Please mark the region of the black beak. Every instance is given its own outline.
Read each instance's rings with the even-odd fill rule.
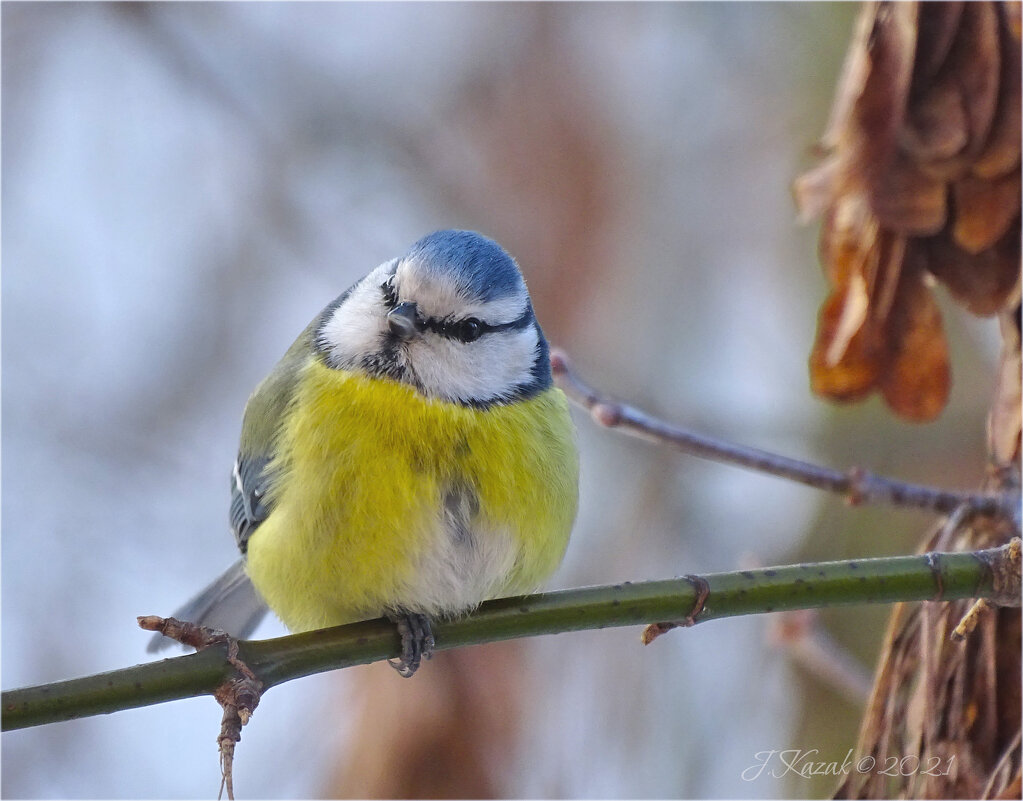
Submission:
[[[425,329],[425,322],[419,318],[417,306],[414,302],[405,301],[399,304],[387,314],[387,321],[391,333],[401,339],[407,340],[412,338]]]

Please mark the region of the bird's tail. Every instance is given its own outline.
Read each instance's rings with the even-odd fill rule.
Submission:
[[[243,560],[239,560],[223,574],[174,613],[175,618],[226,632],[239,639],[247,638],[253,632],[268,610],[267,606],[255,589],[245,572]],[[157,633],[146,648],[149,653],[155,653],[171,645],[174,641]]]

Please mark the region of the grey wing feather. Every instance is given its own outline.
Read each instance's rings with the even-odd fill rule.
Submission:
[[[279,426],[285,417],[297,383],[299,374],[314,352],[314,338],[322,313],[299,336],[266,379],[257,387],[247,404],[244,417],[241,444],[232,475],[230,517],[231,526],[242,554],[246,553],[249,538],[272,510],[271,487],[275,477],[273,468],[268,467],[274,462],[275,446]]]
[[[240,639],[249,637],[264,616],[269,610],[244,571],[244,560],[238,560],[233,566],[174,613],[175,618],[220,630]],[[146,648],[148,652],[155,653],[171,645],[174,641],[157,633]]]
[[[230,524],[239,548],[244,556],[247,552],[248,541],[255,529],[268,517],[271,507],[267,495],[272,476],[265,471],[270,459],[264,456],[246,456],[239,454],[234,466],[231,489]]]
[[[243,421],[242,444],[233,470],[231,486],[230,523],[243,557],[217,579],[177,611],[173,617],[224,631],[238,638],[247,638],[269,610],[245,573],[245,556],[250,537],[271,512],[273,504],[270,489],[275,475],[267,466],[273,461],[275,437],[293,394],[302,366],[313,356],[315,331],[326,310],[303,331],[268,377],[257,387],[247,404]],[[150,652],[158,651],[174,642],[158,633],[146,648]]]

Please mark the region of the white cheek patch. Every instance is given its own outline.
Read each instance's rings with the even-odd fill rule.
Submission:
[[[399,265],[395,277],[400,300],[413,300],[425,316],[440,319],[451,316],[456,311],[458,318],[475,317],[491,324],[499,324],[514,321],[524,314],[528,303],[528,294],[524,284],[508,296],[485,302],[472,300],[464,296],[453,281],[440,279],[429,270],[414,262],[403,261]]]
[[[396,372],[386,374],[406,380],[426,396],[457,403],[490,402],[511,397],[517,389],[531,383],[539,339],[535,323],[522,328],[489,332],[469,344],[433,331],[426,331],[390,351],[386,358],[392,361]],[[382,357],[390,336],[387,315],[390,309],[384,298],[382,286],[389,278],[395,265],[393,260],[379,266],[353,287],[346,298],[322,323],[317,334],[318,344],[333,367],[373,369],[364,365]],[[399,300],[416,302],[421,314],[439,319],[463,319],[473,316],[492,325],[518,320],[527,311],[529,299],[524,286],[511,296],[487,302],[468,302],[458,292],[455,283],[423,275],[424,271],[400,263],[395,278]]]
[[[359,363],[364,357],[377,353],[387,333],[386,308],[383,302],[381,286],[387,279],[394,261],[379,266],[365,277],[353,288],[348,296],[323,324],[319,331],[319,342],[328,355],[331,363],[338,366],[348,366]]]
[[[510,396],[515,388],[530,383],[539,338],[535,326],[531,325],[523,329],[490,333],[471,343],[464,343],[434,335],[428,335],[412,343],[410,350],[410,359],[420,383],[427,394],[453,402],[487,402]]]

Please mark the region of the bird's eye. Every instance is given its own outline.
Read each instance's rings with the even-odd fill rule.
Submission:
[[[381,289],[385,303],[392,308],[398,304],[398,298],[393,284],[393,280],[390,278],[382,284]]]
[[[483,324],[475,318],[466,318],[455,325],[455,335],[461,341],[467,343],[477,340],[483,334]]]

